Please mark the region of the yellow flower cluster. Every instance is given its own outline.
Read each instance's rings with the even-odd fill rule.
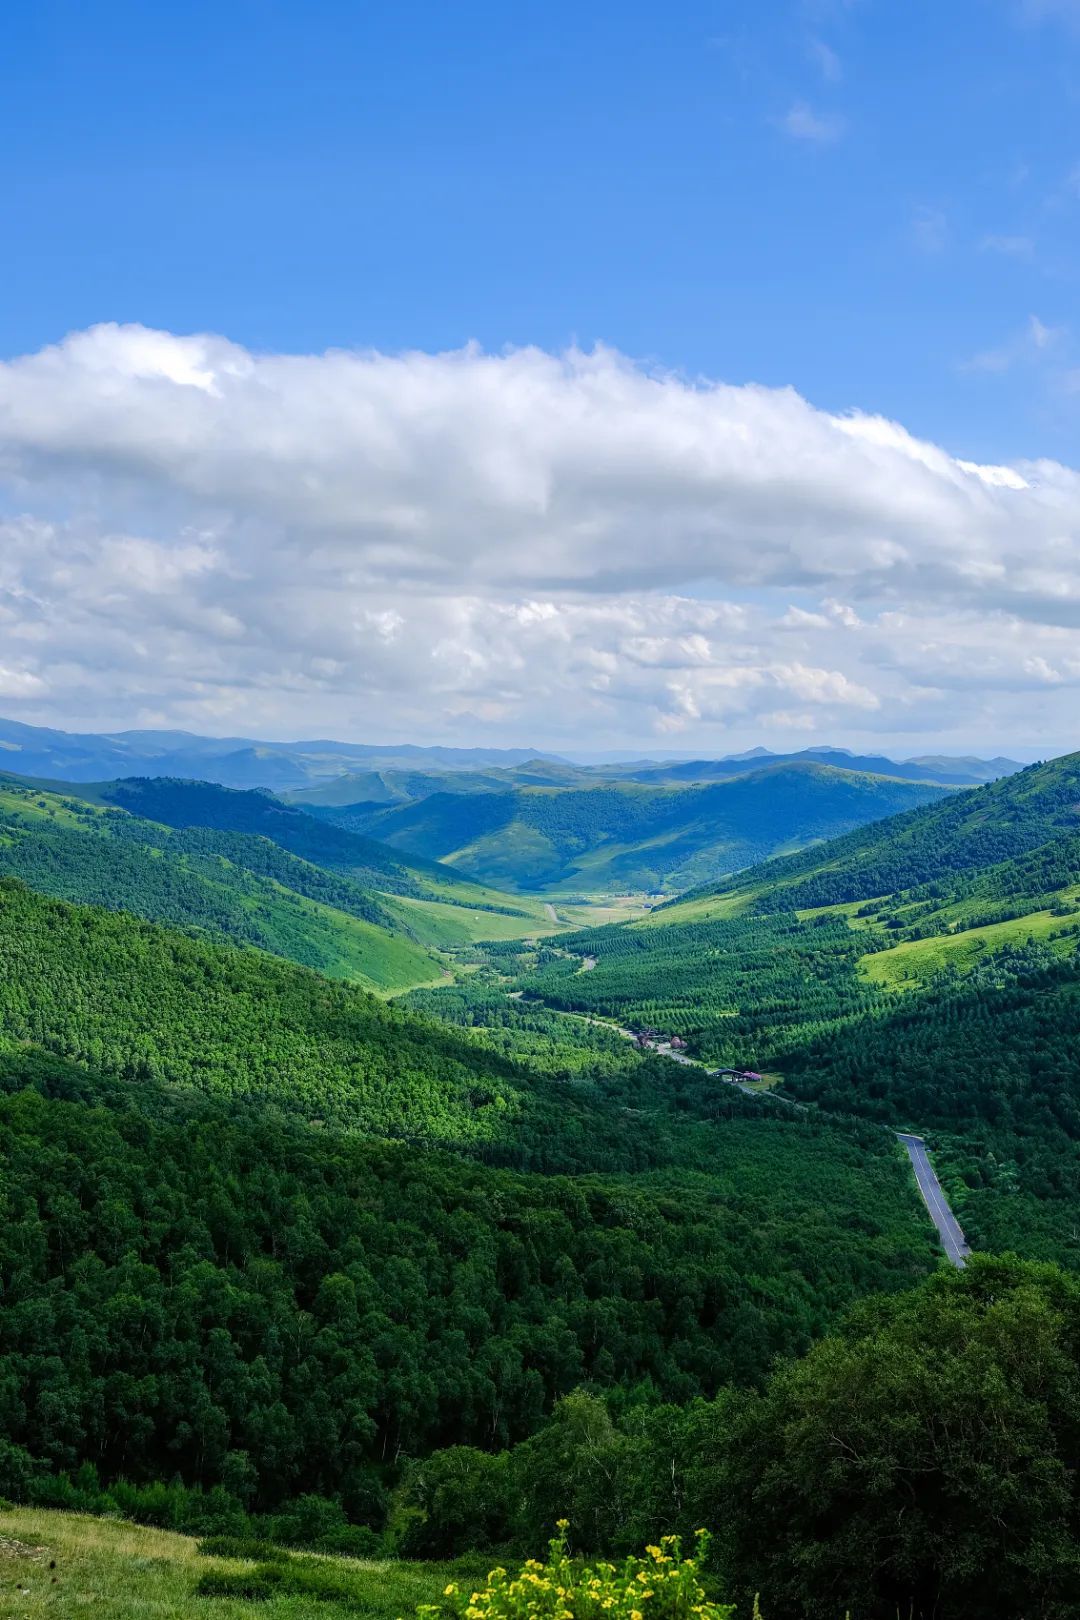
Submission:
[[[731,1620],[734,1608],[710,1601],[699,1579],[708,1544],[707,1533],[698,1532],[694,1558],[683,1558],[678,1537],[662,1537],[660,1544],[647,1547],[645,1558],[627,1558],[621,1567],[605,1562],[587,1563],[570,1555],[567,1520],[558,1523],[558,1535],[550,1542],[548,1562],[529,1558],[512,1579],[502,1566],[490,1571],[484,1588],[464,1595],[452,1581],[445,1587],[442,1604],[420,1607],[421,1620]]]

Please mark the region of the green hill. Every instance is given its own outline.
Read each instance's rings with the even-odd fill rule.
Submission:
[[[1080,831],[1080,754],[1027,767],[1016,774],[945,799],[929,810],[913,811],[886,824],[859,828],[819,849],[806,851],[715,885],[711,894],[756,897],[759,909],[803,909],[820,905],[867,900],[922,884],[949,881],[958,873],[977,871],[1035,850],[1062,835]]]
[[[383,991],[437,981],[444,970],[436,951],[478,938],[552,932],[557,926],[541,906],[483,888],[422,860],[416,864],[383,847],[279,806],[264,794],[237,792],[205,784],[160,782],[104,784],[70,791],[0,775],[0,869],[55,897],[130,910],[150,920],[211,932]]]
[[[19,878],[50,896],[130,911],[144,918],[250,945],[383,992],[438,980],[440,961],[371,889],[293,856],[263,837],[198,828],[175,830],[114,810],[97,809],[77,800],[0,780],[0,873]]]
[[[820,764],[770,766],[713,785],[684,787],[613,783],[583,789],[523,788],[507,792],[435,793],[417,802],[382,809],[357,807],[331,814],[338,825],[362,832],[411,855],[447,862],[466,875],[506,887],[560,889],[565,891],[630,890],[689,887],[712,875],[735,870],[790,847],[811,843],[902,809],[936,800],[946,791],[941,787],[855,773]]]

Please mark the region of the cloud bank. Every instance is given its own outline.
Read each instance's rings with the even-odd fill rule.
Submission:
[[[214,730],[442,739],[484,737],[596,746],[655,737],[689,748],[762,733],[981,738],[1064,746],[1080,680],[1080,475],[1051,461],[988,467],[958,459],[879,416],[822,413],[791,390],[729,385],[646,369],[611,350],[288,355],[253,353],[223,339],[102,325],[0,366],[0,702],[22,718],[72,724],[177,723]]]

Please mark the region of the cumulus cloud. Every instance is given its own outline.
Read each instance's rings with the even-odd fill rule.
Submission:
[[[461,738],[478,726],[509,739],[640,738],[654,731],[721,739],[735,729],[940,732],[985,718],[985,694],[1042,689],[1066,706],[1080,677],[1080,476],[1049,460],[993,467],[958,458],[879,416],[820,412],[792,390],[733,386],[641,368],[612,350],[257,355],[223,339],[103,325],[0,367],[0,596],[0,698],[28,718],[87,723],[176,723],[217,730]]]

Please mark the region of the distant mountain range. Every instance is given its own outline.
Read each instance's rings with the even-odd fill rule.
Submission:
[[[649,777],[611,781],[593,777],[574,787],[528,786],[471,792],[437,791],[406,801],[319,809],[319,815],[415,857],[448,862],[458,871],[483,882],[517,890],[558,890],[563,893],[684,889],[951,793],[943,784],[911,781],[797,759],[722,774],[718,781],[658,781]]]
[[[82,783],[138,775],[208,780],[230,787],[284,790],[327,781],[353,770],[376,767],[466,771],[491,766],[513,766],[541,756],[536,749],[451,748],[438,746],[354,744],[321,739],[278,743],[238,737],[212,738],[182,731],[134,730],[102,734],[65,732],[0,718],[0,764],[16,774]]]
[[[902,762],[825,747],[778,755],[762,749],[717,760],[635,760],[583,765],[534,748],[462,748],[408,744],[360,744],[324,739],[272,742],[242,737],[211,738],[180,730],[128,730],[111,733],[73,733],[0,718],[0,765],[20,775],[75,782],[89,782],[140,775],[204,780],[235,788],[260,787],[321,803],[400,802],[444,790],[448,774],[495,772],[490,791],[530,785],[582,786],[615,779],[651,782],[703,782],[740,774],[757,765],[800,761],[838,765],[846,769],[951,786],[972,786],[1021,769],[1016,761],[927,756]],[[407,773],[414,781],[404,792],[372,790],[371,773]],[[428,772],[440,783],[418,792],[417,776]],[[452,791],[489,790],[484,783],[465,784],[455,781]],[[310,797],[303,790],[329,790],[330,797]]]

